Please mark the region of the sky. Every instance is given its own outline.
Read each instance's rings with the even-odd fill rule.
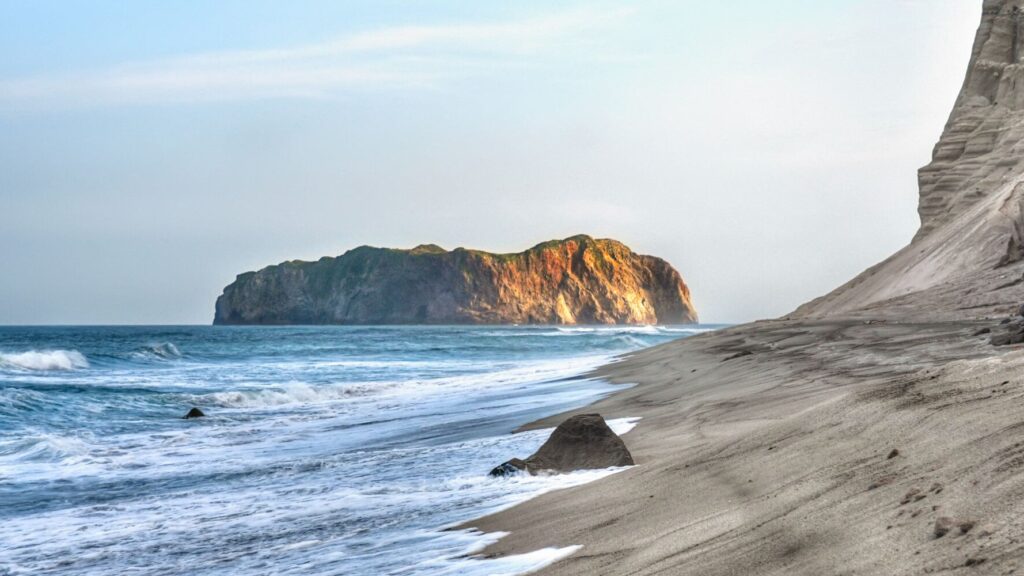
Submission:
[[[687,280],[702,321],[730,323],[779,316],[844,282],[909,242],[918,225],[916,170],[928,162],[963,78],[981,9],[981,0],[639,0],[635,2],[473,2],[366,0],[94,1],[0,0],[0,324],[204,324],[212,321],[215,299],[236,274],[286,260],[336,255],[360,245],[410,247],[425,243],[507,252],[580,233],[621,240],[636,251],[667,258]]]

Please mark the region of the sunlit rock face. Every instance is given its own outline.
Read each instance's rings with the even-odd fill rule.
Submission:
[[[636,254],[620,242],[581,235],[562,240],[546,242],[518,254],[496,254],[460,248],[450,251],[429,244],[409,250],[361,247],[334,258],[323,258],[315,262],[292,261],[239,275],[217,300],[214,324],[684,324],[698,321],[688,288],[675,268],[660,258]]]

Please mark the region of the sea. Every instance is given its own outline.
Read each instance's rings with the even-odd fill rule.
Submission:
[[[489,469],[512,457],[527,457],[545,441],[551,429],[513,434],[524,423],[598,400],[621,387],[582,375],[626,353],[710,330],[717,326],[571,327],[190,327],[0,327],[0,576],[19,575],[491,575],[528,573],[577,550],[552,547],[501,559],[481,559],[473,554],[502,536],[453,527],[546,492],[585,483],[619,471],[614,469],[535,477],[489,478]],[[629,417],[609,421],[615,431],[625,433],[638,422]],[[194,406],[206,413],[204,418],[182,418]]]

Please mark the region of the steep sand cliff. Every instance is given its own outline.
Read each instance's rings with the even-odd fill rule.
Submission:
[[[407,250],[361,247],[336,258],[323,258],[316,262],[293,261],[240,275],[217,300],[215,324],[679,324],[696,322],[697,317],[688,288],[677,271],[663,259],[634,253],[620,242],[581,235],[562,240],[546,242],[516,254],[495,254],[462,248],[449,251],[430,244]]]
[[[921,227],[911,244],[829,294],[803,305],[793,315],[797,317],[862,316],[915,317],[925,319],[975,318],[1006,312],[1024,300],[1024,283],[1020,280],[1024,267],[1024,60],[1024,14],[1014,0],[986,0],[966,78],[944,131],[933,152],[933,161],[919,171]]]

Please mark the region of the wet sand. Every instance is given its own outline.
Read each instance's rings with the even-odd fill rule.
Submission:
[[[576,412],[599,412],[607,418],[643,417],[637,427],[624,438],[638,466],[582,487],[550,493],[508,510],[468,524],[486,532],[506,531],[510,534],[482,552],[486,556],[522,553],[550,546],[583,545],[577,553],[543,570],[542,574],[822,575],[955,573],[1000,574],[1022,573],[1024,527],[1024,352],[1017,347],[994,348],[977,331],[999,321],[928,323],[873,322],[860,319],[827,321],[768,321],[745,325],[644,350],[598,371],[595,376],[636,386]],[[951,532],[936,538],[934,525],[941,516],[956,520]],[[572,412],[538,421],[531,426],[553,426]]]

